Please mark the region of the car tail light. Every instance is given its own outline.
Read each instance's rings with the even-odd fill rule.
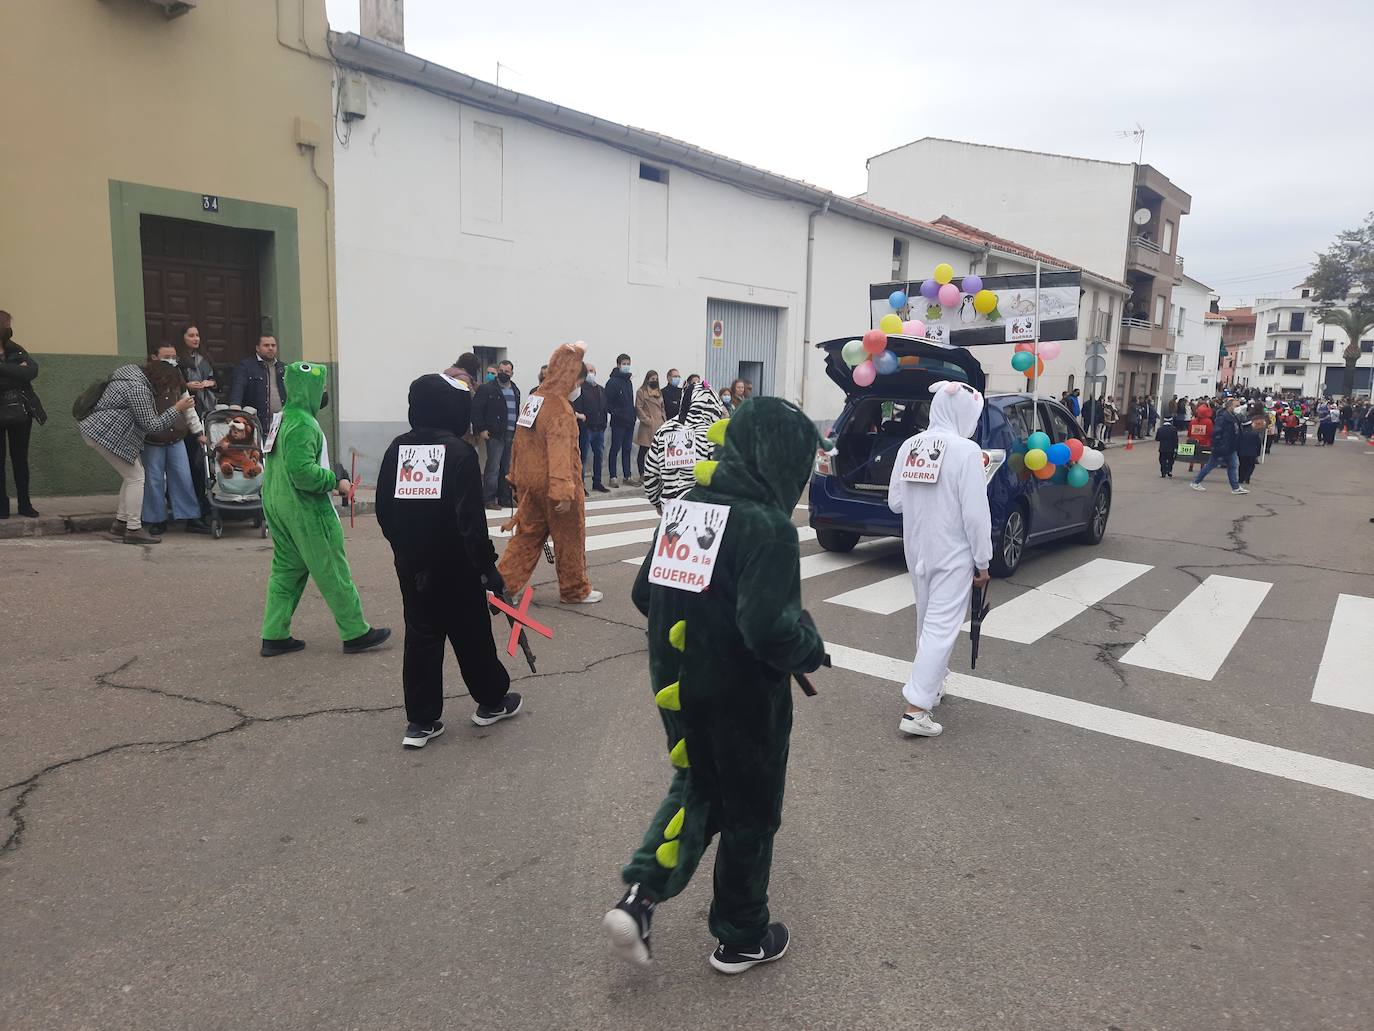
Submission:
[[[985,482],[990,483],[994,475],[1006,461],[1006,451],[1002,449],[994,449],[990,450],[984,449],[982,453],[985,477]]]
[[[813,472],[817,475],[826,476],[834,475],[834,471],[832,457],[830,452],[824,449],[818,449]]]

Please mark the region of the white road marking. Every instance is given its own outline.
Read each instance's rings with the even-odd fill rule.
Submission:
[[[1204,680],[1212,680],[1271,588],[1269,583],[1212,574],[1170,612],[1122,657],[1123,663]]]
[[[902,573],[826,599],[827,602],[881,615],[889,615],[915,604],[914,590],[909,572]]]
[[[823,551],[802,558],[800,562],[800,578],[804,580],[869,562],[899,552],[894,539],[885,538],[861,543],[848,553],[838,553]]]
[[[635,498],[619,498],[589,501],[585,502],[585,508],[589,511],[650,505],[645,497]]]
[[[1239,738],[960,673],[951,673],[945,685],[947,694],[1119,738],[1368,799],[1374,800],[1374,769]],[[826,645],[835,667],[898,683],[905,683],[911,662],[833,644]],[[901,697],[894,692],[894,711]]]
[[[1368,637],[1374,627],[1374,599],[1339,593],[1311,698],[1313,702],[1374,714],[1374,683],[1370,677],[1374,647]]]
[[[992,608],[982,625],[982,635],[1025,644],[1034,643],[1120,589],[1152,568],[1148,565],[1098,558]]]
[[[650,509],[642,512],[616,512],[605,514],[586,516],[585,523],[587,527],[622,525],[630,523],[650,521],[657,522],[660,516]],[[489,527],[489,534],[494,537],[507,537],[511,535],[499,529],[500,522],[490,522]]]
[[[587,537],[585,543],[585,551],[590,552],[635,544],[646,544],[651,541],[657,528],[656,524],[645,527],[617,532],[592,535]]]

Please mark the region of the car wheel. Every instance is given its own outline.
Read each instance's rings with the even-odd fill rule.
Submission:
[[[1014,574],[1021,563],[1026,547],[1028,530],[1025,512],[1021,507],[1012,507],[1003,525],[1002,531],[994,549],[994,553],[989,567],[992,575],[1005,578]]]
[[[1098,491],[1093,500],[1088,527],[1080,534],[1079,539],[1082,543],[1093,545],[1099,544],[1103,538],[1110,513],[1110,491],[1104,487]]]
[[[860,534],[854,532],[830,529],[818,529],[817,534],[817,540],[823,549],[830,552],[845,553],[853,550],[860,539]]]

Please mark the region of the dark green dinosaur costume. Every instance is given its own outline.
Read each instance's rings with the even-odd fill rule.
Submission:
[[[669,758],[676,769],[667,796],[622,877],[656,902],[675,896],[687,885],[710,839],[719,833],[709,929],[723,943],[754,947],[769,927],[767,893],[774,836],[780,823],[792,714],[790,673],[815,671],[825,658],[823,641],[800,607],[799,540],[790,517],[807,484],[821,437],[799,408],[776,398],[757,398],[743,404],[728,424],[717,463],[698,463],[698,485],[686,494],[686,499],[730,508],[710,585],[702,594],[649,583],[649,572],[658,536],[633,585],[633,603],[647,616],[651,679],[667,734]]]
[[[339,483],[334,472],[321,466],[324,436],[317,420],[328,376],[323,365],[298,361],[286,368],[284,378],[287,397],[271,453],[266,456],[263,492],[263,504],[274,546],[262,631],[264,641],[289,640],[292,617],[309,578],[313,579],[335,618],[342,641],[349,642],[369,632],[347,560],[341,526],[330,496]]]

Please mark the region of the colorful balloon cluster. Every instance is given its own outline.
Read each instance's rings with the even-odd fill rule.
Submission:
[[[1092,471],[1102,468],[1106,460],[1102,452],[1085,446],[1080,440],[1074,439],[1052,444],[1047,433],[1038,431],[1029,435],[1024,444],[1017,443],[1008,462],[1012,472],[1023,480],[1034,477],[1080,488],[1087,486]]]
[[[928,327],[919,319],[903,320],[900,313],[912,301],[904,290],[895,290],[888,299],[891,310],[882,316],[876,329],[869,330],[862,338],[848,341],[841,350],[841,357],[851,369],[854,383],[862,388],[871,385],[879,375],[890,375],[899,369],[902,361],[887,349],[887,337],[896,335],[925,339]],[[964,276],[960,286],[953,284],[953,268],[947,263],[941,263],[935,268],[933,277],[924,281],[921,288],[922,297],[945,308],[959,307],[966,295],[971,297],[975,311],[996,319],[997,298],[994,292],[984,289],[982,279],[975,275]]]
[[[1028,380],[1044,375],[1045,361],[1057,359],[1061,352],[1061,344],[1052,341],[1040,343],[1037,350],[1036,342],[1023,341],[1016,344],[1011,363],[1013,369],[1024,374]]]

